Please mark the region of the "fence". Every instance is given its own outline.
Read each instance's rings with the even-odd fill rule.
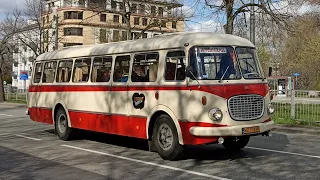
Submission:
[[[272,102],[275,107],[275,112],[272,117],[275,119],[291,120],[295,120],[307,125],[320,125],[320,91],[311,91],[297,90],[293,90],[288,93],[284,93],[278,90],[279,91],[271,91],[274,96]]]
[[[27,98],[27,93],[6,93],[5,95],[6,101],[13,102],[26,102]]]

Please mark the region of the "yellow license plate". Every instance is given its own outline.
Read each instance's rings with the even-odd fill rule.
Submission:
[[[255,127],[250,127],[242,128],[242,134],[249,134],[256,133],[260,132],[260,127],[258,126],[253,126]]]

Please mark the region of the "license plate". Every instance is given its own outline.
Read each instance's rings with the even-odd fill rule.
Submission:
[[[255,127],[250,127],[242,128],[242,134],[249,134],[256,133],[260,132],[260,127],[258,126],[253,126]]]

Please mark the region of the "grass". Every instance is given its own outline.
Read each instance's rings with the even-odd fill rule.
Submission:
[[[25,104],[27,104],[27,101],[21,100],[7,100],[4,102],[12,103]]]

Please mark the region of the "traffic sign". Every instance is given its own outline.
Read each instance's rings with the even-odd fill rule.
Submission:
[[[28,74],[20,74],[20,80],[28,80]]]
[[[294,71],[293,76],[300,76],[300,73],[295,72]]]

